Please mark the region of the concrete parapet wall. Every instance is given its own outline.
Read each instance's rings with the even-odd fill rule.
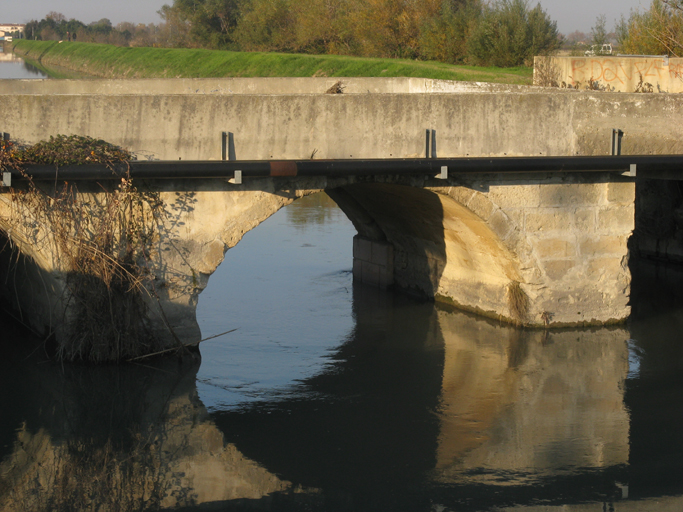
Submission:
[[[583,89],[587,87],[590,81],[598,82],[598,86],[612,91],[627,92],[636,92],[640,83],[647,91],[656,92],[683,93],[683,58],[671,58],[664,56],[616,56],[568,57],[551,57],[551,65],[555,67],[558,74],[558,84],[564,83],[575,88]],[[535,61],[535,71],[537,68],[537,61]]]
[[[259,159],[308,159],[314,153],[316,158],[376,158],[425,156],[425,129],[435,130],[436,154],[440,157],[474,156],[592,155],[609,154],[612,128],[619,128],[625,133],[622,143],[622,154],[683,153],[683,104],[676,97],[665,95],[635,95],[540,90],[520,93],[400,94],[199,95],[195,94],[105,95],[0,94],[1,131],[10,133],[15,140],[33,143],[56,134],[77,134],[100,138],[122,146],[138,154],[139,158],[187,160],[221,158],[221,131],[234,133],[235,156],[238,160]]]
[[[322,77],[312,78],[280,77],[264,78],[228,78],[98,79],[59,79],[29,79],[3,80],[0,84],[0,94],[49,94],[70,95],[81,94],[126,95],[168,94],[227,95],[259,94],[276,95],[305,94],[319,94],[324,93],[339,81],[342,85],[343,94],[381,94],[491,92],[520,92],[533,90],[533,87],[479,82],[467,82],[404,77],[388,78],[367,78],[363,77],[333,78]],[[21,60],[12,54],[7,54],[7,59]]]

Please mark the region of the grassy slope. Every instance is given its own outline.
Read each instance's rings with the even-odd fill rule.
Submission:
[[[455,66],[441,63],[391,59],[378,59],[341,56],[218,51],[198,49],[133,48],[87,43],[18,40],[14,46],[15,52],[47,67],[55,65],[96,76],[110,78],[195,77],[273,77],[278,76],[301,77],[315,76],[348,77],[356,76],[371,77],[412,77],[519,84],[531,84],[533,71],[529,68],[484,68],[469,66]]]

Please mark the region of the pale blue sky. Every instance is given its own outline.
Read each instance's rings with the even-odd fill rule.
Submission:
[[[0,0],[0,23],[24,23],[33,19],[42,19],[50,11],[62,12],[68,19],[75,18],[86,23],[105,18],[110,19],[114,24],[124,21],[139,23],[157,23],[161,21],[157,13],[164,3],[172,4],[172,0],[111,0],[106,2],[101,0]],[[596,17],[601,14],[606,14],[609,30],[613,29],[614,23],[622,14],[627,17],[632,8],[648,8],[651,0],[541,0],[540,3],[553,20],[557,21],[559,30],[565,34],[578,30],[588,32],[595,22]],[[533,0],[529,0],[532,6],[537,3]]]

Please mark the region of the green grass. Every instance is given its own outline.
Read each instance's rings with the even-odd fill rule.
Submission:
[[[317,76],[340,77],[416,77],[464,81],[475,81],[527,85],[532,83],[532,69],[524,67],[510,68],[487,68],[471,66],[456,66],[442,63],[393,59],[382,59],[342,56],[220,51],[203,49],[133,48],[89,43],[18,40],[14,46],[15,52],[47,68],[58,66],[93,76],[109,78],[202,77],[306,77]]]

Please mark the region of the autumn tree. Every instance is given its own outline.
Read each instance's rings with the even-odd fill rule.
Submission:
[[[501,0],[500,2],[486,6],[481,19],[468,42],[468,57],[473,64],[503,67],[531,65],[534,56],[550,53],[560,47],[561,40],[555,23],[539,5],[530,10],[526,0]]]
[[[591,29],[591,43],[597,46],[598,49],[602,47],[603,44],[607,43],[607,34],[606,24],[607,20],[605,15],[601,14],[596,18],[595,25]]]
[[[676,56],[683,56],[683,2],[679,0],[653,0],[648,11],[642,12],[632,11],[628,19],[622,17],[616,28],[617,38],[622,53],[659,55],[664,54]]]
[[[236,26],[239,13],[238,0],[174,0],[173,6],[165,5],[158,12],[167,25],[170,32],[170,38],[173,42],[173,46],[190,46],[212,48],[227,48],[232,42],[232,32]]]

